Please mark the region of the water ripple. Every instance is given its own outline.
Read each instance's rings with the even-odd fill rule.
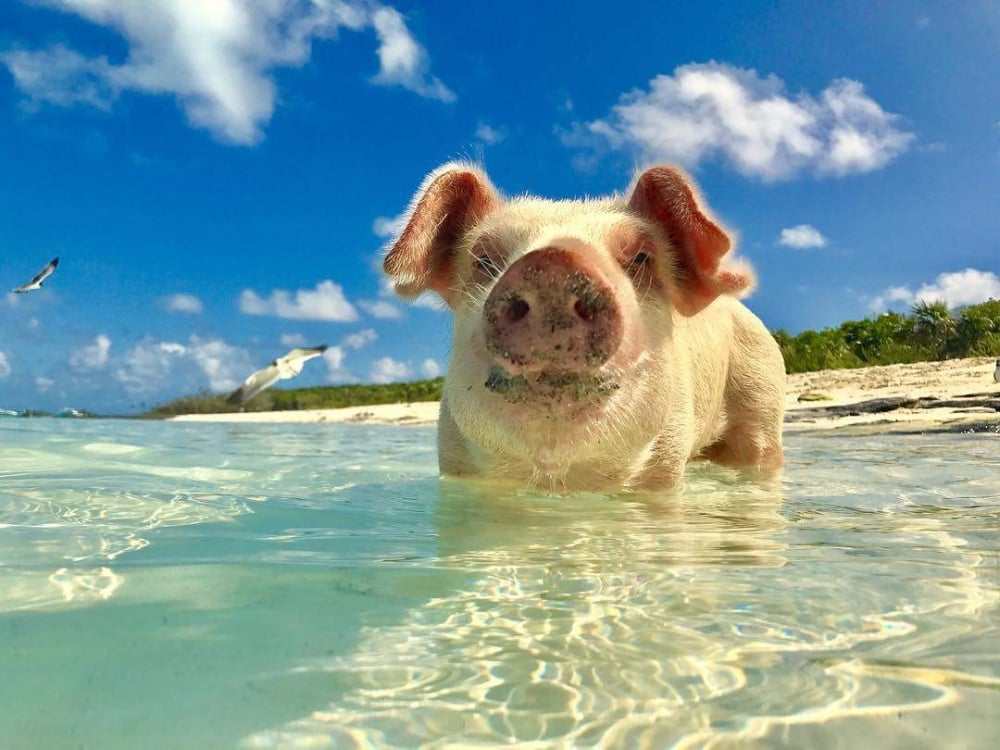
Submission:
[[[112,422],[42,424],[25,420],[0,427],[0,614],[8,644],[32,644],[46,658],[59,639],[46,640],[53,627],[74,654],[77,622],[112,630],[121,617],[135,616],[137,647],[105,642],[101,668],[132,674],[137,654],[162,649],[138,688],[165,704],[191,690],[198,705],[179,722],[207,733],[227,713],[214,707],[233,694],[240,728],[226,737],[247,747],[736,747],[773,746],[991,747],[998,681],[998,544],[1000,485],[995,439],[985,436],[894,438],[793,436],[784,480],[760,485],[709,466],[692,466],[683,495],[546,494],[435,480],[433,431],[335,426],[218,426]],[[230,647],[234,660],[212,689],[167,681],[166,659],[190,652],[204,658]],[[240,711],[243,684],[264,685],[268,714]],[[92,730],[124,706],[106,705],[72,725]],[[280,632],[279,646],[259,648],[267,628]],[[105,619],[71,620],[79,613],[99,613]],[[194,739],[185,746],[219,746]]]

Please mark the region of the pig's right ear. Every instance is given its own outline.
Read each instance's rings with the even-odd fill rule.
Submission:
[[[394,280],[396,292],[405,297],[413,297],[427,290],[434,290],[453,308],[456,300],[455,277],[455,254],[457,243],[466,232],[500,204],[499,194],[482,171],[471,165],[460,163],[449,163],[436,170],[427,177],[411,203],[407,224],[384,258],[383,269]]]
[[[732,245],[730,237],[711,217],[703,206],[693,183],[682,171],[674,167],[658,166],[645,171],[636,179],[628,204],[630,209],[660,228],[674,249],[673,265],[682,296],[676,303],[682,313],[690,315],[700,311],[722,293],[740,297],[750,294],[755,284],[755,276],[750,266],[744,261],[727,259]]]

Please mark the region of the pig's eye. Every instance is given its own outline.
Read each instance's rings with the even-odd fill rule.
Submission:
[[[638,275],[651,267],[652,263],[652,256],[644,250],[639,250],[632,258],[628,264],[626,270],[632,275]]]
[[[478,273],[491,278],[494,278],[500,275],[501,269],[495,260],[489,255],[478,256],[475,262],[475,268]]]

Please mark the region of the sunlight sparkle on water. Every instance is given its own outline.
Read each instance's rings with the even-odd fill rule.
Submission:
[[[692,466],[683,495],[546,494],[438,480],[433,429],[354,425],[207,425],[118,421],[10,420],[0,423],[0,632],[6,651],[0,666],[0,734],[6,747],[137,747],[399,747],[461,745],[711,747],[773,746],[992,747],[997,734],[997,561],[1000,488],[995,436],[790,436],[784,480],[760,485],[708,465]]]

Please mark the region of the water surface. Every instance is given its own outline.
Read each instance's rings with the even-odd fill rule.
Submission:
[[[997,607],[1000,536],[1000,443],[996,435],[892,436],[791,435],[784,480],[762,484],[708,465],[693,466],[683,495],[544,494],[438,480],[433,428],[353,425],[224,425],[154,422],[4,419],[0,423],[0,748],[521,746],[614,747],[993,748],[1000,739],[1000,675]]]

